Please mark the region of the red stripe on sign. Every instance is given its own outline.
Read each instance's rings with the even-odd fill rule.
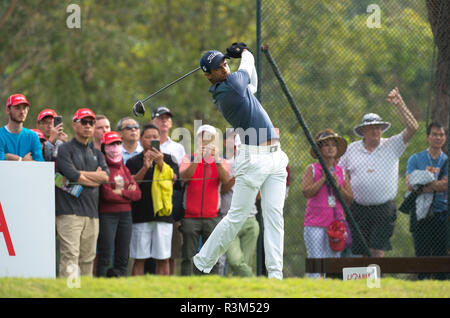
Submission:
[[[0,233],[4,233],[3,234],[5,240],[9,255],[12,256],[16,256],[15,252],[10,235],[6,221],[4,215],[1,203],[0,204]]]

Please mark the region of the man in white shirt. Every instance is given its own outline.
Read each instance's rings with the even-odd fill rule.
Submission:
[[[173,141],[169,136],[169,134],[173,124],[172,119],[172,113],[166,106],[162,106],[155,109],[152,113],[152,123],[159,127],[161,133],[160,136],[161,145],[160,146],[162,152],[168,154],[172,155],[172,159],[179,165],[182,158],[186,155],[185,150],[183,146],[179,143]]]
[[[339,164],[348,172],[352,189],[354,194],[354,200],[350,207],[351,212],[367,243],[373,257],[384,257],[384,251],[393,249],[389,241],[392,235],[396,218],[396,207],[394,201],[397,193],[398,183],[398,173],[399,159],[418,128],[418,123],[404,102],[397,87],[389,93],[387,101],[396,107],[405,128],[401,133],[388,138],[382,138],[382,133],[390,129],[390,123],[384,122],[378,114],[370,113],[363,116],[362,123],[354,128],[354,133],[363,139],[349,144],[346,152],[342,157]],[[352,250],[353,254],[364,254],[363,244],[356,237],[353,242]]]

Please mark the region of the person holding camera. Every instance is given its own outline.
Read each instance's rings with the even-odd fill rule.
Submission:
[[[174,141],[170,138],[169,134],[173,126],[173,114],[170,109],[165,106],[160,106],[153,110],[151,123],[155,124],[160,130],[161,134],[160,139],[161,143],[160,147],[162,152],[171,155],[173,160],[179,165],[186,153],[182,144]],[[184,214],[183,199],[184,192],[181,190],[174,189],[173,198],[173,211],[172,216],[174,220],[173,228],[172,247],[172,255],[169,261],[170,263],[170,271],[172,276],[175,272],[176,260],[181,258],[182,235],[179,230],[180,224],[180,220]],[[153,269],[151,262],[146,262],[146,268]]]
[[[184,204],[185,208],[185,213],[184,217],[181,221],[181,232],[183,236],[181,274],[185,276],[193,275],[194,271],[192,264],[192,258],[198,250],[200,238],[200,236],[203,244],[208,241],[210,235],[221,219],[219,215],[220,195],[220,190],[221,184],[226,184],[230,180],[228,162],[224,159],[219,158],[216,129],[210,125],[203,125],[198,128],[196,133],[197,141],[196,152],[190,158],[187,154],[183,159],[180,165],[180,173],[182,180],[186,183],[185,198]],[[213,272],[218,273],[218,267],[213,268]]]
[[[169,275],[170,271],[169,260],[171,253],[171,246],[173,222],[171,215],[172,209],[171,197],[173,190],[173,186],[178,187],[178,183],[173,183],[178,177],[178,164],[172,160],[170,155],[162,153],[159,148],[160,142],[160,131],[158,127],[152,124],[145,124],[141,129],[140,142],[144,150],[127,161],[126,165],[139,185],[142,195],[140,200],[132,203],[132,234],[130,246],[130,257],[134,259],[132,275],[144,275],[145,263],[146,259],[151,258],[156,259],[156,275]]]
[[[62,117],[57,114],[56,111],[50,108],[46,108],[39,113],[37,117],[36,128],[40,130],[43,134],[46,140],[44,145],[44,149],[43,153],[45,161],[55,161],[58,151],[59,146],[67,142],[68,140],[68,135],[64,131]]]

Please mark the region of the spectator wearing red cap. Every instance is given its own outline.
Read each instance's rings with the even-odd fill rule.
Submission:
[[[102,183],[108,182],[109,170],[102,152],[87,145],[92,136],[95,123],[95,115],[90,109],[81,108],[73,115],[73,129],[76,137],[59,147],[56,163],[56,171],[62,174],[69,182],[82,185],[84,187],[78,197],[56,187],[56,227],[60,242],[60,260],[59,275],[65,277],[72,273],[74,265],[78,266],[82,275],[91,276],[93,271],[93,263],[96,253],[96,249],[99,227],[98,212],[99,188]]]
[[[0,160],[25,161],[44,161],[41,149],[39,138],[36,133],[22,126],[26,120],[30,105],[25,96],[21,94],[14,94],[7,99],[6,106],[6,113],[8,114],[9,118],[8,124],[0,128]]]
[[[122,140],[119,134],[114,131],[110,131],[103,134],[101,142],[101,149],[104,154],[110,173],[109,178],[109,182],[102,185],[100,189],[99,210],[99,234],[97,246],[97,262],[96,275],[100,277],[107,277],[126,276],[129,254],[132,226],[131,202],[140,200],[141,196],[141,191],[131,174],[128,168],[122,163]],[[113,260],[113,267],[108,269],[112,258]]]
[[[38,135],[41,144],[41,148],[43,154],[44,152],[44,146],[46,141],[47,141],[43,133],[38,129],[29,129],[34,132]]]
[[[63,130],[63,123],[61,122],[55,124],[55,118],[59,117],[54,109],[46,108],[39,113],[37,117],[36,128],[42,132],[46,139],[43,153],[45,161],[54,161],[56,157],[59,146],[68,141],[68,136]]]

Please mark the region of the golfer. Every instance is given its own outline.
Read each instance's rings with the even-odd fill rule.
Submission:
[[[229,212],[216,227],[198,254],[194,256],[193,261],[196,267],[204,273],[209,273],[221,255],[225,253],[251,212],[257,193],[261,190],[261,201],[264,224],[264,235],[265,263],[269,278],[283,279],[283,256],[284,230],[283,209],[285,197],[288,157],[280,148],[279,138],[269,117],[259,102],[254,96],[257,86],[257,77],[253,56],[244,43],[235,43],[227,49],[227,56],[218,51],[208,51],[201,56],[200,64],[205,76],[212,84],[209,90],[213,97],[213,101],[225,118],[240,136],[242,143],[237,150],[235,166],[235,188]],[[231,73],[226,60],[229,57],[242,58],[238,71]]]

